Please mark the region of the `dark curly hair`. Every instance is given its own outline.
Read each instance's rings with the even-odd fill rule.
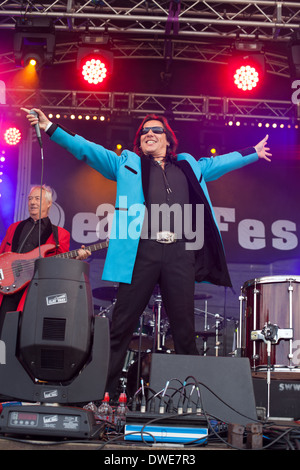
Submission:
[[[152,120],[156,120],[161,122],[165,131],[167,140],[170,144],[167,148],[167,154],[166,156],[172,159],[176,159],[177,157],[176,151],[178,145],[178,141],[173,130],[171,128],[167,120],[164,116],[158,116],[154,114],[148,114],[143,120],[136,133],[134,141],[134,149],[133,147],[134,152],[141,156],[142,154],[140,147],[140,143],[141,131],[144,127],[145,123]]]

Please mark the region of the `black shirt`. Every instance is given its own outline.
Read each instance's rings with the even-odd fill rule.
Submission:
[[[148,194],[146,198],[146,205],[147,211],[142,232],[142,238],[147,238],[156,239],[156,233],[162,231],[169,231],[177,234],[177,239],[185,240],[186,238],[191,239],[189,235],[191,228],[190,218],[188,209],[190,200],[189,195],[189,186],[185,175],[180,168],[176,165],[176,161],[167,160],[165,164],[164,169],[150,157],[144,156],[141,158],[151,158],[150,172]]]
[[[39,221],[34,221],[30,216],[26,221],[21,232],[18,245],[17,252],[22,253],[26,253],[31,251],[39,246]],[[51,226],[50,218],[46,217],[41,220],[41,235],[47,229]]]

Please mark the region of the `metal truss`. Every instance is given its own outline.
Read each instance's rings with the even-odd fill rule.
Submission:
[[[76,61],[81,35],[88,33],[97,36],[105,34],[109,36],[115,60],[150,59],[166,61],[193,61],[226,65],[232,55],[232,48],[235,40],[256,41],[262,42],[267,73],[289,78],[290,72],[286,49],[294,35],[298,33],[300,25],[300,1],[247,0],[237,0],[233,2],[226,0],[60,0],[46,1],[0,0],[0,35],[13,34],[17,18],[46,17],[53,19],[56,35],[56,45],[54,65]],[[270,120],[289,120],[298,118],[298,106],[289,101],[238,99],[224,97],[155,95],[151,96],[135,93],[113,93],[55,90],[38,90],[40,106],[46,110],[70,114],[70,112],[92,114],[106,113],[110,115],[126,114],[135,117],[151,112],[170,112],[175,119],[188,120],[237,118]],[[29,106],[37,103],[36,90],[7,90],[7,104],[13,107]],[[13,52],[9,49],[0,55],[0,77],[5,80],[5,74],[16,70]]]
[[[56,30],[85,31],[87,27],[92,31],[126,34],[150,35],[152,37],[168,34],[177,35],[181,37],[189,36],[226,38],[238,36],[256,39],[270,40],[275,39],[285,40],[289,38],[292,32],[299,28],[300,3],[296,1],[247,0],[237,0],[233,2],[228,0],[100,0],[79,1],[73,0],[57,0],[50,2],[25,1],[21,0],[8,1],[2,0],[0,4],[0,28],[13,28],[16,17],[37,16],[46,16],[54,19]]]
[[[195,43],[186,41],[185,44],[178,40],[172,40],[172,61],[182,61],[210,63],[226,65],[231,57],[232,53],[231,45],[223,45],[213,44],[203,41]],[[134,59],[165,60],[165,48],[163,40],[157,40],[154,42],[137,40],[133,38],[124,42],[119,40],[115,40],[111,49],[114,54],[114,60]],[[276,53],[265,51],[264,55],[266,63],[266,72],[270,74],[285,77],[290,77],[290,70],[288,60],[286,54]],[[77,42],[64,43],[56,45],[55,59],[53,65],[58,65],[62,63],[71,63],[76,61],[77,54],[79,46]],[[0,76],[18,70],[15,64],[14,55],[12,51],[0,55],[0,61],[3,69],[0,72]]]
[[[34,106],[39,106],[47,113],[59,114],[69,118],[73,114],[77,119],[79,115],[86,119],[87,115],[90,119],[103,115],[110,118],[127,116],[133,118],[143,118],[147,113],[166,114],[175,120],[188,121],[199,121],[205,119],[214,122],[218,121],[222,124],[231,120],[243,120],[255,122],[284,123],[296,122],[298,118],[299,106],[294,104],[290,101],[262,100],[205,96],[151,95],[139,93],[99,92],[52,90],[12,89],[8,89],[6,105],[0,105],[0,112],[8,110],[15,112],[22,107],[30,108]]]
[[[267,73],[289,77],[289,68],[285,46],[300,28],[300,2],[293,1],[251,0],[237,0],[233,2],[226,0],[92,0],[85,1],[67,0],[56,0],[52,2],[14,1],[0,0],[0,29],[13,31],[17,18],[46,17],[53,19],[57,36],[56,54],[54,64],[75,61],[79,42],[60,41],[60,33],[68,32],[79,35],[88,32],[95,35],[108,34],[112,41],[112,49],[116,59],[146,58],[210,62],[226,64],[232,52],[233,40],[263,41]],[[14,62],[12,51],[8,51],[0,56],[4,69],[2,74],[12,70]]]

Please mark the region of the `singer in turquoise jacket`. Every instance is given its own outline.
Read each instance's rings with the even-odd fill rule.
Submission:
[[[117,182],[116,203],[103,275],[104,280],[119,282],[119,286],[110,329],[110,362],[106,390],[111,393],[116,392],[125,357],[132,335],[157,282],[160,287],[163,304],[169,319],[176,354],[193,355],[197,353],[194,319],[194,293],[195,283],[204,281],[224,286],[231,286],[223,245],[206,185],[207,181],[212,181],[231,171],[241,168],[262,158],[268,159],[267,136],[256,146],[212,158],[201,158],[198,162],[188,153],[177,154],[177,139],[165,118],[151,115],[144,119],[136,134],[133,151],[124,150],[120,156],[98,144],[93,143],[50,122],[42,112],[36,109],[40,121],[26,110],[31,125],[39,124],[55,142],[69,151],[79,160],[85,162],[105,177]],[[174,230],[166,231],[163,220],[155,221],[151,218],[156,203],[166,201],[169,208],[174,201],[181,208],[188,206],[191,211],[187,217],[189,229],[193,233],[203,232],[203,243],[189,250],[188,245],[190,238],[185,232],[180,238]],[[203,218],[197,220],[197,208],[203,209]],[[145,234],[144,227],[150,218],[150,229]],[[153,229],[156,236],[152,237]]]
[[[104,176],[109,179],[117,182],[116,202],[110,239],[102,279],[110,281],[130,283],[139,242],[142,223],[135,225],[137,208],[140,209],[139,221],[143,221],[145,206],[145,194],[149,169],[147,160],[128,150],[124,150],[120,156],[98,144],[89,141],[79,135],[75,135],[53,124],[47,132],[51,135],[51,139],[73,154],[77,159],[85,162]],[[223,245],[207,188],[206,182],[215,180],[229,172],[243,167],[258,160],[258,155],[255,148],[249,148],[210,158],[202,158],[198,161],[188,153],[183,153],[176,155],[178,164],[185,174],[191,186],[195,202],[204,204],[206,224],[208,224],[203,248],[199,253],[195,280],[211,282],[218,285],[231,285],[226,263]],[[215,247],[212,247],[210,236],[213,236]],[[136,227],[136,232],[129,231],[130,227]]]

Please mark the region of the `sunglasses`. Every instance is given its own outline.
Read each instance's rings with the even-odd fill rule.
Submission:
[[[141,135],[145,135],[146,134],[151,130],[154,134],[163,134],[165,131],[163,127],[162,127],[156,126],[158,127],[144,127],[141,131]]]

